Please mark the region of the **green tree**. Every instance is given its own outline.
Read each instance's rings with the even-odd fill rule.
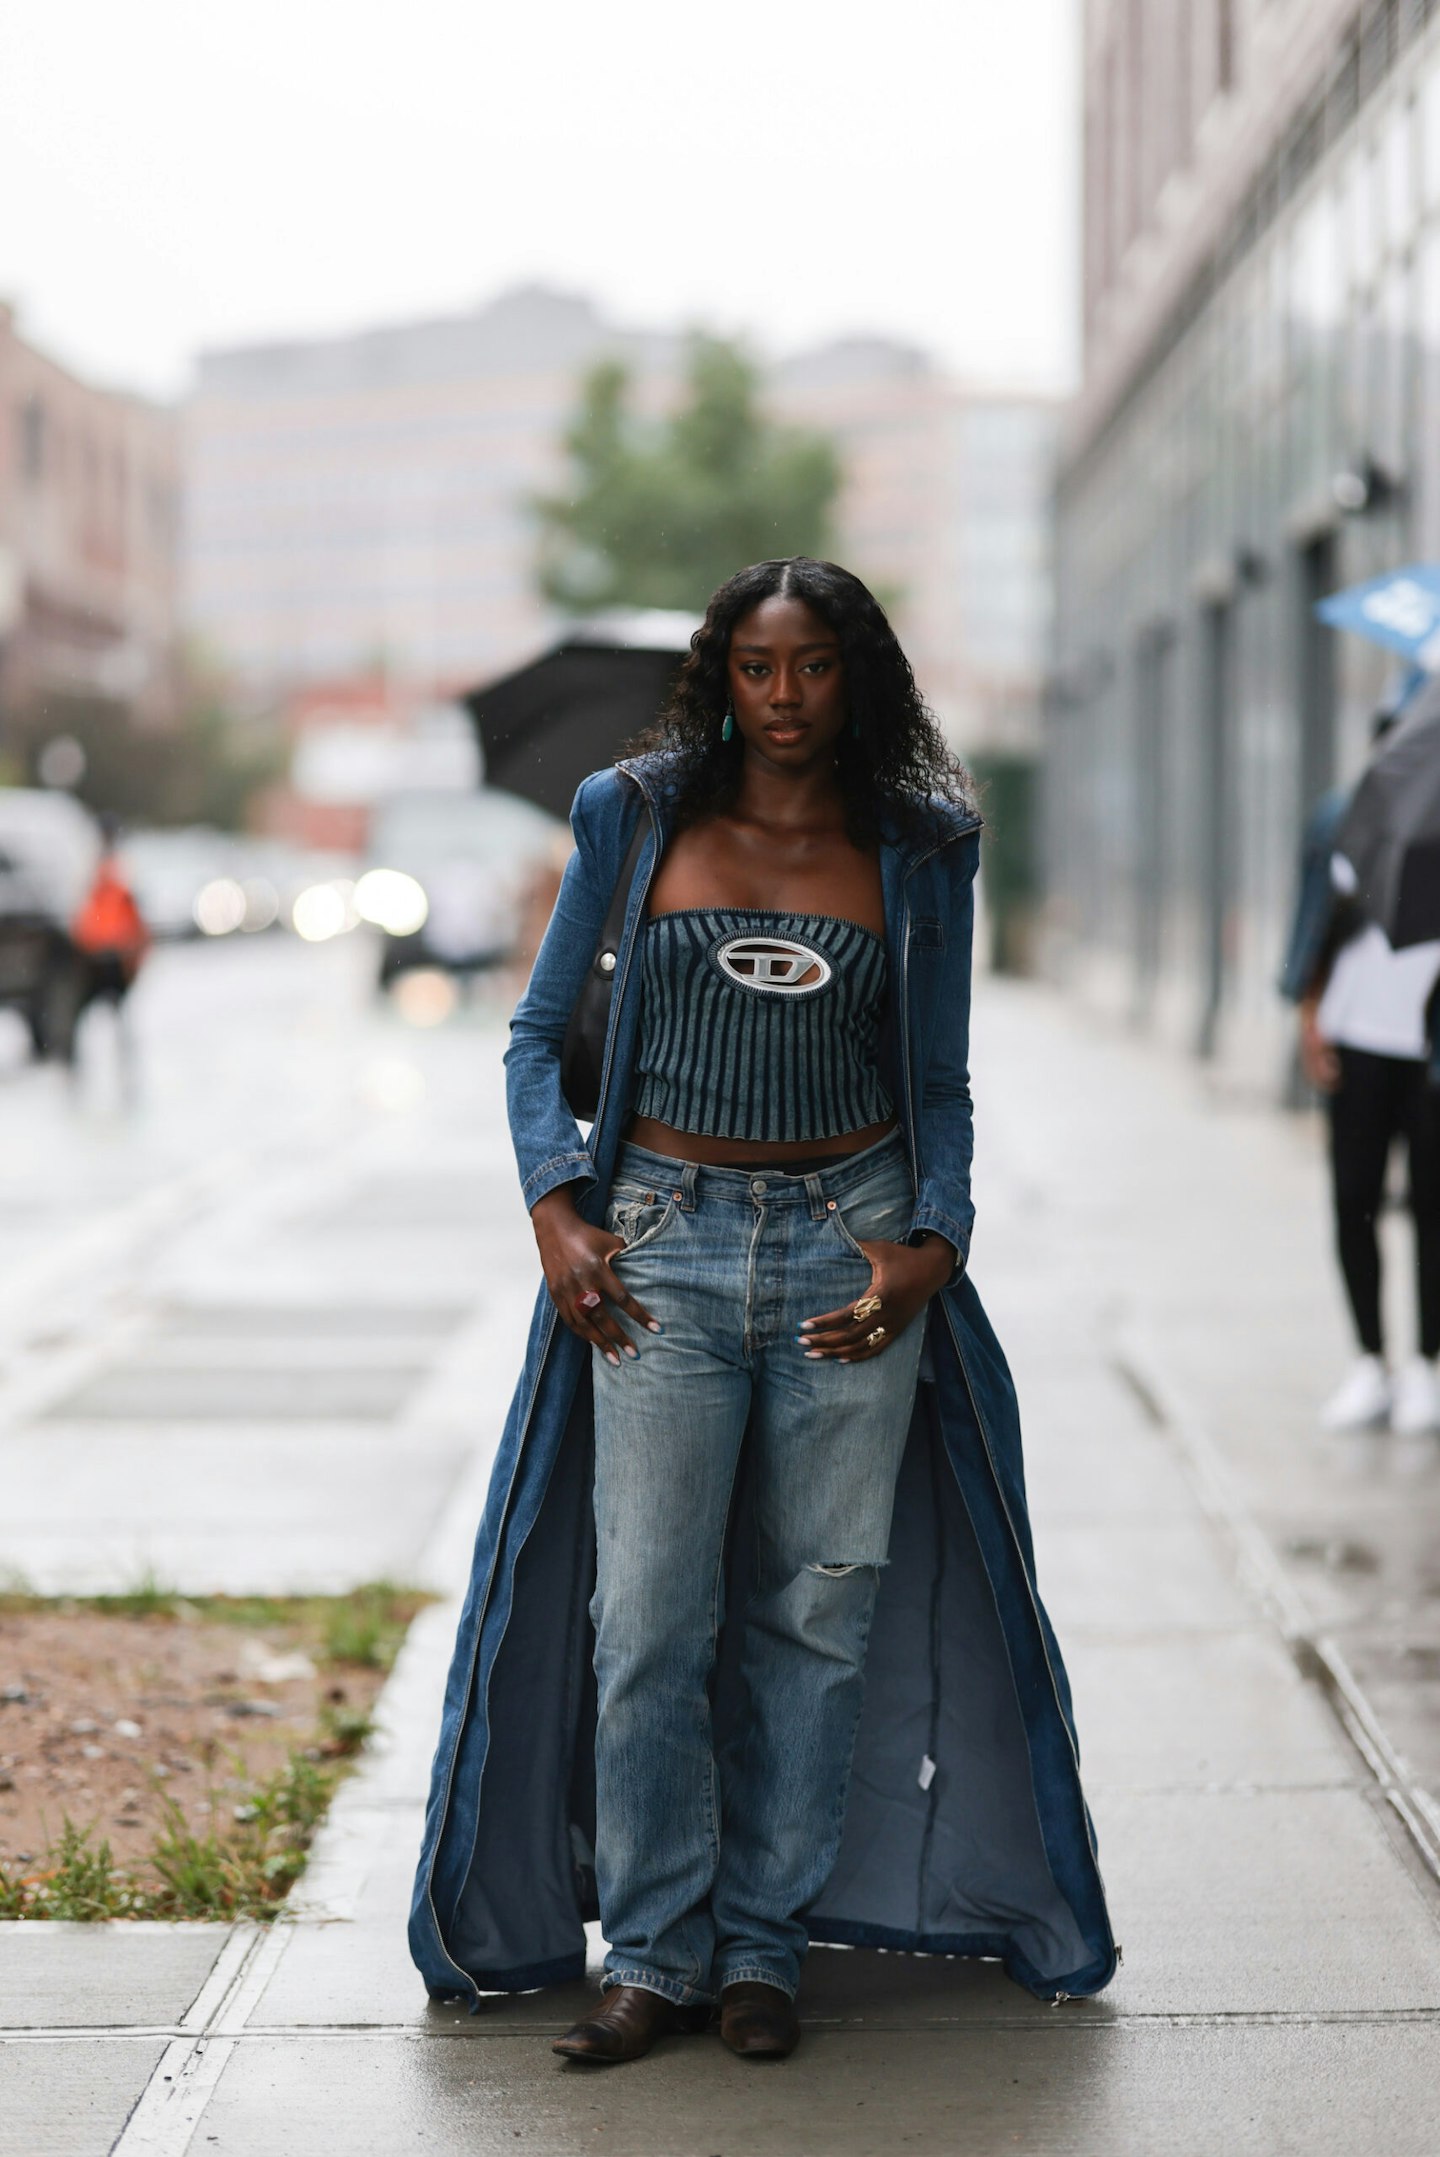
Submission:
[[[676,411],[659,425],[644,426],[630,410],[630,378],[617,361],[600,362],[584,381],[580,407],[564,438],[572,472],[567,490],[536,502],[540,525],[539,584],[546,598],[574,613],[623,604],[699,611],[718,584],[751,561],[791,554],[826,555],[831,547],[831,514],[842,476],[836,449],[824,434],[775,422],[762,409],[757,371],[739,348],[701,334],[689,346],[684,394]]]

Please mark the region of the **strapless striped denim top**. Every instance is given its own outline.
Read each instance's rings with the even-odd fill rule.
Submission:
[[[876,1039],[887,985],[884,939],[865,927],[836,917],[744,908],[694,908],[661,913],[647,921],[642,937],[642,1002],[634,1113],[701,1135],[776,1143],[826,1138],[879,1123],[893,1114],[893,1103],[876,1070]]]

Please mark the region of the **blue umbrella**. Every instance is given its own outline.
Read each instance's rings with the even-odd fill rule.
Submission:
[[[1440,674],[1440,564],[1415,564],[1341,591],[1315,604],[1316,616],[1334,628],[1351,631],[1391,649],[1430,672]]]

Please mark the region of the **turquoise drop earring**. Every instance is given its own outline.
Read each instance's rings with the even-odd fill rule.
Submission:
[[[733,708],[727,707],[723,720],[721,731],[721,740],[728,743],[733,737],[735,729]]]

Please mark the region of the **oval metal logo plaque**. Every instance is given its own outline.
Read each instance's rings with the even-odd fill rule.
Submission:
[[[716,948],[713,958],[723,974],[743,987],[784,996],[808,995],[824,987],[831,977],[832,967],[824,955],[796,940],[777,936],[748,936],[729,939]]]

